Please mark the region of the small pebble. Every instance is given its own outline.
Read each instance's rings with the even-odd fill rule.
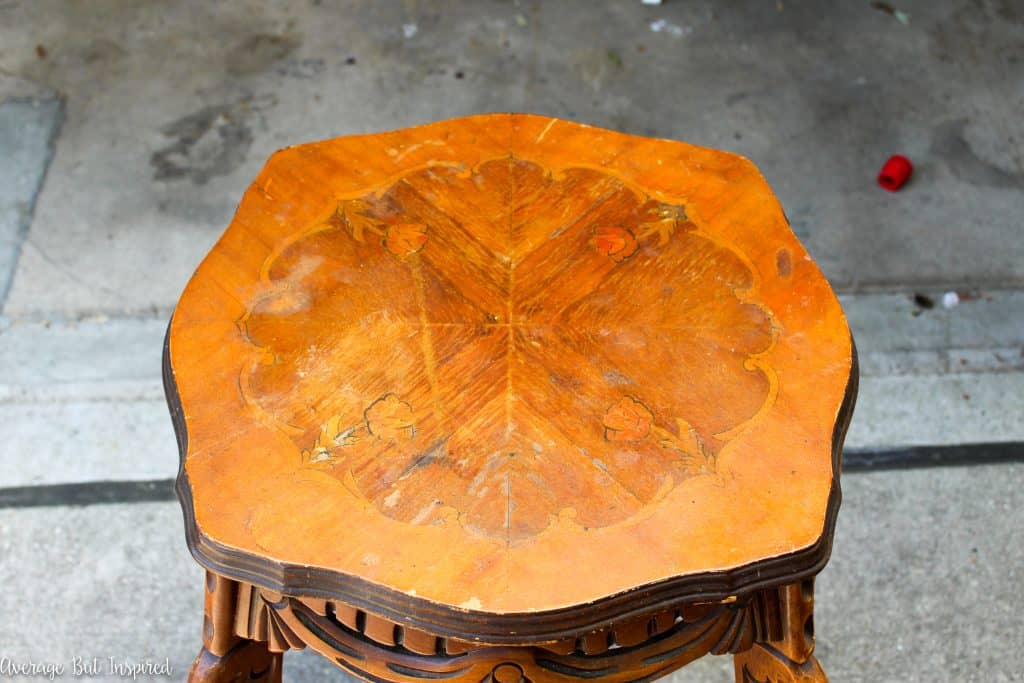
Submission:
[[[935,303],[933,299],[925,294],[915,293],[913,296],[913,301],[916,306],[921,309],[930,309],[934,308]]]

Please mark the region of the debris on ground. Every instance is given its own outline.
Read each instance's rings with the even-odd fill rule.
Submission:
[[[42,44],[37,44],[35,49],[37,57],[40,59],[45,59],[47,55],[47,50]]]
[[[875,1],[870,3],[871,7],[879,11],[883,12],[892,16],[905,26],[910,24],[910,14],[897,9],[887,2]]]
[[[913,171],[913,165],[907,157],[897,154],[890,157],[884,164],[877,177],[878,184],[883,188],[891,192],[896,192],[907,182]]]
[[[642,0],[642,4],[647,5],[660,5],[662,4],[662,0]]]
[[[960,298],[957,292],[953,291],[948,291],[943,294],[942,300],[942,304],[945,309],[951,309],[957,306],[960,302]]]
[[[665,32],[675,37],[681,37],[689,34],[693,31],[692,27],[686,26],[680,26],[663,19],[659,19],[650,23],[650,30],[655,33]]]
[[[983,293],[978,291],[966,290],[958,290],[956,293],[960,302],[966,302],[978,300],[989,301],[993,301],[993,295]]]
[[[528,25],[528,21],[524,14],[517,14],[515,18],[516,23],[521,27],[525,27]]]
[[[914,293],[912,298],[913,302],[918,309],[929,310],[934,308],[935,302],[933,298],[925,294],[919,293]]]
[[[614,66],[618,68],[623,68],[623,61],[620,55],[614,50],[607,50],[607,58],[610,63]]]
[[[407,23],[402,25],[402,29],[403,35],[405,39],[410,39],[414,37],[418,32],[418,25],[414,23]]]

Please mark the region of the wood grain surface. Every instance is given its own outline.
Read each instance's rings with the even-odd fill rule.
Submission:
[[[639,138],[544,117],[498,113],[288,148],[275,154],[245,195],[234,220],[189,283],[171,319],[164,370],[184,458],[179,485],[193,552],[211,570],[274,590],[335,598],[445,634],[485,637],[496,643],[557,632],[685,596],[725,596],[816,571],[827,559],[838,496],[838,456],[855,393],[855,354],[841,309],[826,281],[789,229],[781,208],[757,169],[742,157],[670,141]],[[487,616],[494,633],[482,636],[472,625]]]

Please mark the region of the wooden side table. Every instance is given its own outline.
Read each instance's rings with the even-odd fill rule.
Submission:
[[[838,505],[841,444],[854,402],[857,374],[854,348],[838,300],[789,227],[778,202],[753,164],[738,156],[670,141],[645,139],[539,116],[499,114],[293,147],[276,153],[247,192],[232,223],[189,282],[170,323],[165,353],[165,384],[183,459],[178,485],[191,552],[208,571],[203,648],[190,674],[190,681],[281,680],[281,652],[307,646],[368,681],[630,681],[661,676],[707,653],[734,653],[738,682],[825,681],[813,654],[813,579],[828,559]]]

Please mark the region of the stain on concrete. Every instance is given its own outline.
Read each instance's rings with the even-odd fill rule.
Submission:
[[[999,58],[1000,61],[1009,67],[1015,67],[1019,64],[1024,63],[1024,42],[1013,44],[997,49],[995,53]]]
[[[324,59],[292,59],[279,66],[276,71],[281,76],[306,80],[313,79],[323,76],[326,68]]]
[[[285,58],[298,47],[300,41],[292,35],[256,34],[249,37],[228,52],[226,59],[226,69],[228,74],[236,76],[245,76],[259,73],[265,71],[275,63]]]
[[[1006,22],[1015,23],[1024,23],[1024,7],[1022,7],[1018,0],[1001,0],[995,4],[995,12],[1000,19]]]
[[[23,247],[28,235],[38,197],[55,150],[56,142],[64,117],[64,101],[56,93],[48,92],[46,97],[5,97],[6,93],[36,92],[38,85],[5,78],[0,73],[0,158],[3,162],[0,166],[0,313],[3,313]]]
[[[932,144],[932,152],[943,160],[951,172],[961,180],[975,186],[1002,189],[1024,188],[1024,174],[1009,171],[978,155],[965,137],[965,129],[968,123],[965,118],[944,123],[935,129]]]
[[[943,19],[926,30],[930,37],[932,54],[941,62],[961,65],[984,66],[990,63],[993,50],[998,51],[1005,49],[1007,45],[1019,44],[1019,25],[1024,19],[1024,12],[1014,5],[1020,5],[1018,0],[994,3],[977,1],[964,3],[952,11]]]
[[[105,63],[113,62],[126,56],[127,52],[118,42],[105,38],[99,38],[89,43],[82,53],[82,57],[86,64]]]
[[[757,99],[772,93],[772,88],[766,88],[738,91],[726,96],[725,103],[727,107],[732,107],[741,102],[752,98]]]
[[[245,98],[232,104],[209,106],[170,123],[161,130],[162,135],[171,139],[170,143],[152,154],[150,162],[154,169],[154,180],[161,181],[188,179],[199,186],[216,176],[227,175],[244,162],[253,141],[250,119],[261,110],[276,104],[276,97],[266,96],[261,98]]]

